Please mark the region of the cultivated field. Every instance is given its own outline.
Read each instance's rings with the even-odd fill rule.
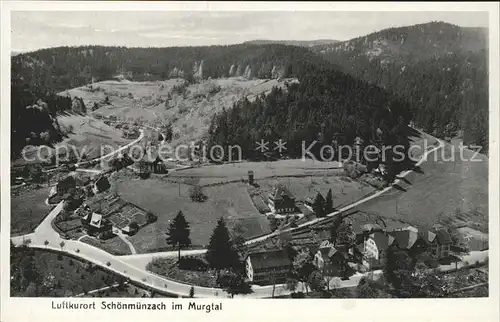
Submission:
[[[12,193],[11,198],[11,234],[14,235],[30,233],[50,211],[51,207],[44,203],[48,196],[50,188],[48,187],[44,187],[36,189],[32,187],[26,188],[23,187],[18,191]]]

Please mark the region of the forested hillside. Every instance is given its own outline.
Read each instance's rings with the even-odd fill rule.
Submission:
[[[463,130],[465,144],[475,144],[483,146],[483,152],[487,152],[488,136],[488,95],[487,32],[480,28],[463,28],[449,24],[436,22],[408,27],[388,29],[349,41],[325,46],[314,46],[313,50],[339,66],[346,72],[354,76],[387,89],[410,104],[414,117],[414,124],[428,132],[439,137],[453,136],[457,130]]]
[[[247,45],[243,44],[228,46],[185,47],[153,48],[137,48],[93,46],[79,47],[60,47],[41,50],[12,57],[12,75],[21,82],[30,85],[41,84],[45,87],[57,91],[62,91],[87,84],[94,81],[111,79],[120,76],[138,81],[166,79],[174,77],[182,77],[190,80],[236,76],[243,76],[247,78],[270,78],[289,77],[297,75],[296,67],[304,57],[309,57],[313,55],[305,48],[287,46],[278,44],[264,45]]]
[[[29,145],[38,145],[45,144],[50,145],[61,140],[64,134],[56,118],[56,114],[71,110],[74,103],[71,98],[59,96],[51,92],[42,90],[38,87],[32,87],[18,83],[14,81],[11,84],[11,157],[18,157],[24,146]],[[83,102],[78,103],[83,105]]]

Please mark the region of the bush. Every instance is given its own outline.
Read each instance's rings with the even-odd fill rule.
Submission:
[[[106,264],[108,267],[111,266],[111,263],[108,261]]]

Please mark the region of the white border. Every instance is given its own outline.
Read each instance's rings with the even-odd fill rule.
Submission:
[[[499,283],[498,279],[499,183],[498,155],[499,149],[499,101],[498,97],[499,79],[499,3],[458,3],[442,2],[438,3],[370,2],[360,3],[274,2],[175,2],[68,2],[2,1],[1,6],[2,35],[1,60],[2,64],[1,85],[1,171],[1,278],[1,321],[53,321],[68,318],[73,321],[87,321],[94,318],[105,320],[125,320],[168,319],[175,321],[188,321],[196,319],[233,320],[276,320],[299,321],[305,319],[381,321],[498,321]],[[9,265],[10,189],[9,185],[10,153],[10,13],[17,10],[30,11],[150,11],[172,10],[193,11],[217,10],[224,11],[412,11],[488,11],[490,31],[490,151],[489,168],[490,294],[489,299],[417,300],[303,300],[299,302],[283,300],[224,300],[224,311],[207,314],[202,312],[142,311],[109,312],[98,310],[79,313],[51,310],[51,299],[9,299]],[[173,301],[166,298],[167,307]],[[82,303],[93,299],[81,299]],[[176,301],[186,303],[187,299]],[[156,299],[141,300],[150,302]],[[130,298],[127,302],[136,302]]]

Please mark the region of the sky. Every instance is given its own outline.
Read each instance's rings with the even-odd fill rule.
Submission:
[[[269,11],[252,12],[246,11],[190,11],[150,12],[110,11],[12,11],[11,16],[11,51],[26,51],[59,46],[98,45],[140,47],[192,46],[233,44],[256,39],[287,40],[304,40],[325,39],[346,40],[387,28],[411,25],[433,21],[443,21],[466,27],[488,27],[488,13],[454,12],[345,12]]]

